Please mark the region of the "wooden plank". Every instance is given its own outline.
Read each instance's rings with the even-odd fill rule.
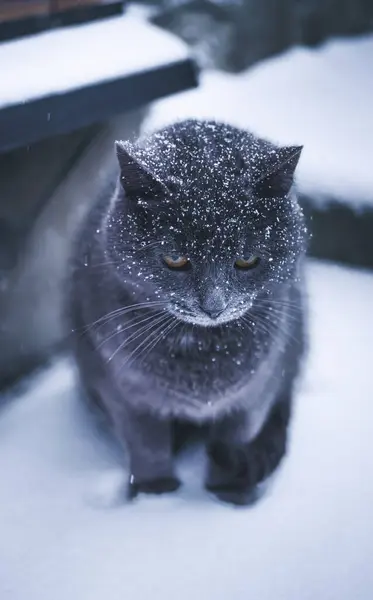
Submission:
[[[117,3],[117,0],[0,0],[0,21],[17,19],[50,13],[62,12],[68,10],[78,10],[87,6],[93,6],[98,7]]]
[[[47,14],[49,11],[49,0],[39,0],[31,2],[27,0],[16,1],[12,0],[0,0],[0,22],[13,20],[33,16],[38,16]]]
[[[61,12],[68,9],[78,9],[83,6],[88,5],[96,5],[112,4],[116,2],[116,0],[49,0],[50,6],[52,12],[56,11]]]
[[[35,1],[23,0],[0,0],[0,41],[6,41],[30,35],[34,35],[50,29],[64,27],[75,24],[85,23],[118,15],[123,11],[124,0],[39,0]]]

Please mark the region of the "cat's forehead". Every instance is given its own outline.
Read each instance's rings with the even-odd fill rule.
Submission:
[[[238,229],[247,215],[248,211],[252,212],[250,186],[262,176],[269,156],[276,152],[276,147],[250,134],[227,125],[211,122],[185,121],[165,129],[144,140],[143,145],[138,148],[138,156],[151,172],[171,190],[176,205],[179,224],[187,222],[199,229],[224,226],[228,236]]]
[[[170,219],[167,230],[167,237],[170,237],[176,244],[177,248],[184,249],[189,252],[206,255],[223,255],[227,252],[230,254],[242,246],[247,238],[247,220],[239,219],[238,217],[226,218],[219,218],[218,209],[206,210],[200,211],[196,207],[190,211],[178,210]]]
[[[284,231],[288,226],[289,207],[290,200],[284,202],[282,207],[278,207],[275,199],[264,200],[257,202],[251,198],[243,198],[241,202],[225,201],[219,196],[214,202],[205,201],[201,198],[188,198],[184,197],[179,204],[169,205],[169,209],[161,213],[166,236],[171,238],[184,247],[193,245],[194,249],[203,247],[205,253],[222,254],[243,248],[247,245],[256,244],[260,241],[269,241],[273,235],[278,235],[278,229]]]
[[[137,148],[137,157],[171,192],[171,197],[161,216],[167,230],[167,234],[183,245],[193,242],[199,246],[226,249],[236,248],[252,233],[253,237],[266,227],[270,218],[276,210],[277,199],[259,202],[252,192],[252,184],[260,179],[266,172],[266,166],[279,149],[275,146],[250,134],[227,125],[210,122],[187,121],[169,127],[144,140]]]
[[[247,180],[254,180],[260,177],[269,156],[276,153],[276,146],[249,133],[224,124],[212,122],[185,121],[164,129],[145,139],[137,148],[137,155],[159,179],[174,177],[180,179],[185,187],[211,186],[214,180],[228,187],[237,182],[237,177],[244,175]]]

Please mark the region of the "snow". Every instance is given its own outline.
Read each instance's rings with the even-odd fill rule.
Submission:
[[[63,28],[1,44],[0,49],[1,78],[0,91],[0,108],[53,94],[123,77],[138,71],[149,70],[186,58],[189,54],[186,46],[174,36],[148,23],[129,9],[124,16],[120,16],[85,25]]]
[[[214,502],[202,489],[203,460],[198,449],[182,457],[179,470],[186,485],[177,495],[160,498],[141,498],[129,506],[119,501],[124,477],[116,449],[98,433],[79,403],[74,371],[68,359],[62,360],[34,379],[0,413],[0,596],[2,600],[98,600],[102,598],[148,600],[247,600],[316,600],[371,600],[373,593],[373,572],[370,564],[373,553],[373,471],[372,428],[373,416],[371,364],[372,355],[373,321],[369,298],[373,295],[373,274],[311,262],[309,272],[311,350],[304,379],[299,391],[292,435],[291,452],[268,497],[253,509],[237,509]]]
[[[373,35],[364,37],[333,41],[318,49],[295,48],[280,56],[263,62],[239,75],[233,75],[215,71],[205,72],[202,76],[200,88],[155,103],[145,126],[146,131],[186,117],[215,118],[252,131],[275,142],[304,145],[304,152],[298,168],[298,182],[301,191],[315,199],[321,205],[329,200],[334,199],[352,204],[357,209],[366,205],[373,205],[373,171],[370,166],[373,153],[373,80],[372,75]]]

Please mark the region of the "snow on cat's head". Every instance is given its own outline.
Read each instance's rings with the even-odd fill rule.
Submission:
[[[277,147],[248,133],[224,124],[207,121],[185,121],[168,127],[133,145],[117,142],[117,151],[121,172],[117,195],[107,222],[107,252],[115,259],[119,276],[147,301],[159,300],[165,303],[164,308],[183,321],[202,326],[216,326],[239,318],[248,312],[259,295],[276,293],[284,283],[297,277],[298,259],[304,254],[306,233],[302,214],[293,191],[293,176],[301,151],[300,147]]]

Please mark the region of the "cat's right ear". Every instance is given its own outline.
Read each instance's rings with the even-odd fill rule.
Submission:
[[[288,194],[293,184],[294,175],[302,150],[303,146],[289,146],[279,148],[268,157],[264,175],[254,183],[254,187],[256,194],[260,197],[280,197]]]
[[[127,197],[145,198],[155,198],[163,195],[168,191],[165,187],[150,171],[150,170],[135,157],[128,144],[120,141],[115,142],[116,153],[120,168],[120,181]]]

